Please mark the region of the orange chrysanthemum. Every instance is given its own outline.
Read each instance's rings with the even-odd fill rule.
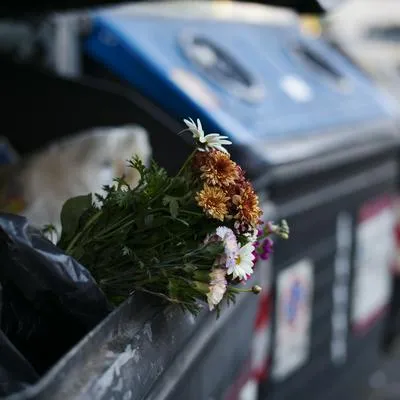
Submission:
[[[258,197],[254,191],[253,186],[248,182],[243,183],[239,193],[232,196],[232,203],[236,209],[236,213],[233,217],[239,221],[246,223],[254,227],[256,226],[262,213],[262,212],[259,206],[259,202]]]
[[[236,163],[231,160],[229,155],[219,151],[213,151],[206,153],[209,155],[203,161],[203,165],[200,166],[201,178],[203,180],[209,185],[216,186],[225,187],[233,185],[238,178],[239,180],[239,171]]]
[[[217,187],[213,187],[205,184],[202,190],[196,194],[196,200],[198,204],[204,211],[207,215],[213,218],[218,220],[223,221],[228,212],[227,203],[229,199],[221,188]]]

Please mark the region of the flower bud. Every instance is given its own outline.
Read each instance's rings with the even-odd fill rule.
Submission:
[[[290,230],[286,220],[282,220],[281,224],[278,231],[279,236],[283,239],[288,239],[289,237]]]
[[[262,291],[262,287],[261,287],[257,285],[256,285],[251,288],[253,289],[251,289],[254,294],[258,294]]]
[[[281,238],[287,240],[289,238],[289,234],[285,232],[280,232],[279,235]]]

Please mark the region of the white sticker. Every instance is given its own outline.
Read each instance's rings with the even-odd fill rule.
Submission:
[[[395,218],[393,210],[388,199],[384,198],[376,202],[368,204],[361,209],[359,225],[357,229],[354,289],[352,308],[352,322],[356,330],[365,330],[374,320],[386,305],[389,299],[390,293],[390,283],[391,279],[390,268],[395,253],[394,232],[394,228]]]
[[[304,80],[299,77],[291,75],[284,76],[280,82],[280,85],[282,89],[289,97],[298,102],[306,102],[310,101],[313,97],[313,93],[310,87]]]
[[[310,348],[311,334],[310,330],[312,314],[312,304],[314,280],[313,277],[313,263],[309,260],[302,260],[286,269],[280,273],[277,279],[277,297],[275,351],[273,369],[273,375],[275,379],[279,380],[283,379],[303,365],[308,360]]]

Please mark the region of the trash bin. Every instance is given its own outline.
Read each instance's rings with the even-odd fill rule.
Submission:
[[[293,13],[257,7],[257,17],[249,16],[242,5],[236,4],[228,17],[218,13],[219,7],[183,12],[178,6],[127,8],[100,11],[93,17],[93,29],[85,43],[85,49],[90,58],[109,70],[122,81],[133,85],[178,118],[187,115],[198,115],[208,130],[218,130],[233,137],[241,145],[235,155],[250,172],[257,188],[265,187],[278,209],[278,216],[288,218],[293,231],[290,243],[281,248],[278,243],[274,258],[274,303],[271,376],[261,383],[259,396],[274,399],[337,397],[355,398],[359,386],[377,361],[383,321],[381,314],[388,300],[390,277],[388,264],[392,249],[392,216],[391,200],[396,190],[397,109],[394,102],[380,91],[351,62],[340,55],[322,40],[302,35]],[[382,246],[374,251],[374,224],[380,226]],[[244,146],[257,161],[257,168],[252,168]],[[376,296],[368,301],[372,290]]]
[[[184,335],[173,344],[183,352],[175,354],[172,345],[165,314],[159,317],[167,327],[157,338],[166,355],[159,351],[141,359],[149,380],[160,379],[152,384],[131,368],[143,382],[126,396],[148,393],[149,398],[174,398],[178,390],[188,398],[255,398],[288,399],[301,397],[314,398],[343,396],[363,378],[363,371],[375,362],[382,321],[365,294],[371,291],[369,268],[363,268],[362,249],[372,250],[373,236],[368,223],[375,217],[384,233],[390,228],[390,197],[394,193],[397,170],[395,155],[398,139],[395,133],[395,106],[346,60],[320,40],[302,35],[294,13],[262,6],[221,3],[188,5],[174,3],[118,7],[81,14],[57,15],[53,29],[78,26],[83,30],[63,29],[73,54],[85,54],[70,64],[60,64],[54,54],[46,67],[65,78],[52,80],[74,88],[84,84],[86,92],[104,89],[104,96],[92,96],[91,120],[138,118],[131,122],[151,121],[156,131],[143,124],[158,144],[153,146],[168,168],[175,169],[187,150],[183,139],[171,134],[177,121],[187,116],[200,117],[207,131],[215,130],[229,135],[235,142],[232,154],[248,172],[258,190],[267,194],[278,207],[278,217],[287,217],[293,232],[290,242],[276,248],[273,260],[273,295],[264,297],[256,318],[255,302],[249,309],[250,319],[236,322],[241,329],[251,327],[242,338],[247,350],[231,359],[241,365],[222,366],[215,350],[206,353],[215,371],[204,361],[187,368],[189,374],[174,375],[176,366],[197,358],[184,352],[195,346],[205,356],[207,345],[183,346],[192,336],[194,344],[203,325],[212,327],[230,355],[239,342],[228,343],[220,328],[203,318],[195,328],[177,328],[176,335]],[[55,389],[49,393],[67,393],[60,385],[70,380],[57,378],[75,365],[82,365],[80,354],[92,354],[92,338],[99,337],[105,345],[109,342],[116,322],[137,301],[133,298],[79,345],[77,353],[71,353],[29,394],[47,390],[44,385]],[[105,378],[83,377],[85,390],[108,395],[110,386],[116,389],[134,375],[124,375],[118,361]],[[380,280],[376,304],[383,307],[387,299],[387,272],[376,273]],[[166,366],[173,357],[176,361],[166,373],[153,373],[150,364]],[[281,309],[287,310],[290,334],[282,323]],[[107,97],[110,109],[94,107],[102,102]],[[254,370],[257,349],[261,367]],[[372,318],[372,326],[364,325],[365,315]],[[113,371],[123,381],[112,381]],[[74,121],[87,117],[82,111]],[[67,114],[55,104],[52,109]],[[300,308],[301,326],[296,326]],[[271,299],[274,304],[271,320],[270,308]],[[128,104],[134,104],[130,114]]]

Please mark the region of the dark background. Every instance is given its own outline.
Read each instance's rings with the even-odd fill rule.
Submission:
[[[133,1],[115,0],[33,0],[29,2],[22,0],[0,0],[0,18],[9,17],[21,17],[25,15],[39,14],[51,11],[61,11],[70,9],[95,7],[105,5],[115,4],[127,2],[131,2]],[[243,0],[247,2],[251,2],[289,7],[300,13],[320,13],[324,11],[317,0],[279,0],[257,1],[249,1]]]

